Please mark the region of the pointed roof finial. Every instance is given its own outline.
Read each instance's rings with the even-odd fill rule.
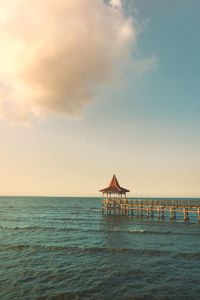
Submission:
[[[129,192],[129,190],[120,186],[118,181],[115,175],[116,174],[114,174],[108,187],[100,190],[102,192],[112,193],[125,194],[127,192]]]
[[[109,187],[113,187],[114,186],[120,188],[120,186],[116,177],[115,174],[114,174],[109,185]]]

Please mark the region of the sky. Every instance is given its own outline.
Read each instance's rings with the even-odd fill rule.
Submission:
[[[196,0],[123,0],[104,1],[100,0],[42,0],[0,0],[0,174],[0,195],[19,195],[100,196],[98,190],[108,185],[111,178],[115,173],[121,186],[131,189],[130,196],[196,197],[200,197],[200,82],[200,67],[199,63],[200,41],[198,34],[200,2]]]

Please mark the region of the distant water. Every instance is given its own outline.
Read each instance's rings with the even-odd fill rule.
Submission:
[[[188,222],[183,222],[180,216],[176,222],[161,221],[136,217],[101,215],[101,199],[93,198],[13,197],[0,197],[0,299],[102,299],[143,299],[189,299],[200,299],[200,226],[194,217]]]

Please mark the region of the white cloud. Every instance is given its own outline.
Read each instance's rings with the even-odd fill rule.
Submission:
[[[110,5],[117,8],[121,8],[122,6],[122,1],[120,0],[111,0],[110,3]]]
[[[98,96],[98,89],[111,84],[115,81],[122,68],[126,68],[130,63],[136,42],[137,32],[132,19],[124,15],[121,0],[113,0],[107,4],[102,0],[28,0],[0,0],[0,116],[5,119],[10,115],[14,118],[27,119],[32,115],[46,115],[52,112],[73,115],[79,114],[86,104]]]

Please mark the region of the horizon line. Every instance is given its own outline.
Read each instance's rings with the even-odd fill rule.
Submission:
[[[31,197],[40,198],[38,197],[49,198],[53,197],[60,198],[100,198],[101,200],[102,196],[98,195],[99,196],[95,195],[58,195],[30,195],[32,194],[22,195],[17,194],[15,195],[0,195],[0,198],[5,197]],[[199,196],[195,196],[183,195],[185,196],[177,195],[133,195],[130,196],[126,198],[187,198],[200,199],[200,194]]]

